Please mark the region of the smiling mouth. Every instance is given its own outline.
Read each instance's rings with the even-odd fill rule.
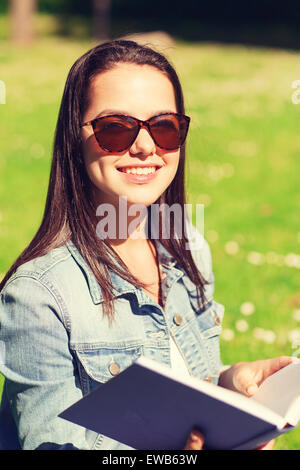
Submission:
[[[151,166],[147,167],[121,167],[117,168],[118,171],[123,172],[128,174],[139,175],[147,175],[155,173],[155,172],[162,167],[159,166]]]

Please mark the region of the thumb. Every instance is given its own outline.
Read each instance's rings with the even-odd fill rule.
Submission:
[[[258,385],[255,383],[251,383],[247,385],[246,385],[245,389],[245,393],[249,396],[253,396],[258,390]]]
[[[234,376],[234,385],[237,391],[247,396],[253,396],[258,390],[258,386],[252,373],[251,372],[250,374],[248,370],[244,371],[239,373],[235,378]]]
[[[190,434],[186,443],[184,450],[202,450],[204,443],[204,438],[202,434],[197,430],[194,429]]]

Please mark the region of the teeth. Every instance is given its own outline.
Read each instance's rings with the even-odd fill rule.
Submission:
[[[156,167],[149,167],[145,168],[138,167],[134,168],[125,168],[120,170],[129,174],[137,174],[137,175],[154,173],[156,171]]]

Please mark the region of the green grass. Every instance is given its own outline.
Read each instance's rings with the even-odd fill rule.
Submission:
[[[299,78],[299,53],[287,51],[213,44],[182,44],[164,51],[178,69],[186,99],[186,113],[192,117],[190,135],[188,140],[187,183],[189,203],[205,203],[205,234],[211,246],[216,284],[215,299],[226,306],[224,321],[224,334],[221,339],[223,362],[227,364],[242,360],[248,361],[280,355],[292,355],[296,344],[293,340],[300,338],[300,326],[294,311],[300,308],[299,267],[291,266],[289,254],[299,254],[300,229],[299,216],[300,202],[299,185],[300,163],[299,105],[291,104],[292,82]],[[74,60],[93,45],[89,41],[64,40],[49,35],[30,48],[24,50],[11,48],[2,35],[0,53],[1,77],[7,87],[7,104],[0,107],[1,119],[0,136],[1,148],[0,171],[0,273],[5,273],[20,252],[31,239],[39,225],[44,206],[48,182],[53,137],[60,100],[67,73]],[[300,449],[300,429],[279,438],[276,443],[276,449]],[[254,313],[248,316],[242,315],[241,306],[245,301],[254,305]],[[267,331],[272,333],[258,337],[258,332]],[[245,331],[239,331],[243,324]]]

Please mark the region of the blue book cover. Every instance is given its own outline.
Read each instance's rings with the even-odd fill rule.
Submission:
[[[155,362],[145,357],[140,357],[136,362],[119,374],[97,388],[63,412],[59,416],[72,422],[140,450],[179,450],[184,448],[188,435],[193,428],[199,429],[205,436],[205,449],[249,449],[256,448],[275,437],[294,428],[298,423],[300,416],[300,363],[289,365],[267,379],[260,388],[257,395],[257,400],[193,377],[178,379],[169,367]],[[282,398],[281,388],[286,386],[291,382],[294,386],[287,388],[291,391],[287,401]],[[272,409],[265,404],[273,403]]]

